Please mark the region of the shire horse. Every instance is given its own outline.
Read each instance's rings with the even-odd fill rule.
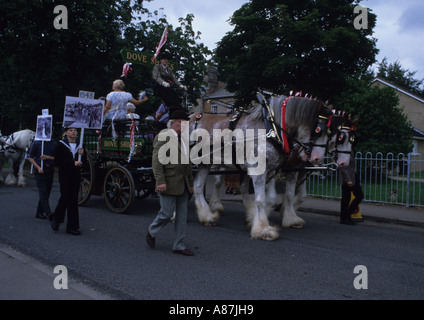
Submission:
[[[33,141],[35,137],[35,132],[26,128],[25,130],[18,131],[11,134],[10,136],[2,137],[2,141],[4,142],[0,148],[0,182],[5,184],[9,186],[13,186],[17,184],[20,187],[26,187],[26,183],[23,170],[25,162],[26,157],[26,151],[30,148]],[[8,162],[9,166],[13,171],[7,175],[6,179],[4,182],[1,172],[6,161]],[[16,176],[19,176],[17,181]]]
[[[246,211],[251,237],[255,239],[274,240],[279,236],[277,228],[269,223],[268,216],[270,212],[267,190],[267,184],[274,176],[279,169],[285,167],[295,167],[311,158],[319,159],[321,155],[317,156],[315,146],[310,151],[311,132],[316,128],[320,114],[328,115],[332,111],[319,100],[296,96],[276,96],[272,95],[263,100],[261,105],[254,106],[248,113],[242,114],[232,129],[234,131],[238,129],[245,134],[248,129],[256,129],[255,137],[245,143],[250,143],[257,154],[265,155],[266,163],[264,171],[260,173],[249,171],[254,165],[247,161],[229,164],[228,162],[214,163],[215,167],[233,170],[236,169],[246,173],[246,177],[243,181],[240,189],[243,195],[243,201]],[[218,193],[214,191],[214,196],[210,199],[211,207],[206,201],[204,195],[204,189],[207,177],[211,168],[210,164],[200,164],[194,183],[194,194],[198,217],[201,223],[207,225],[214,225],[223,209],[221,204],[216,199]],[[214,129],[226,130],[230,126],[227,116],[205,114],[200,119],[195,115],[190,115],[190,131],[197,129],[202,129],[207,131],[212,138],[214,134]],[[254,201],[248,200],[249,178],[252,182],[254,191]],[[266,132],[266,139],[261,140],[260,129]]]
[[[355,133],[355,126],[359,118],[352,120],[350,115],[344,112],[333,110],[332,115],[318,125],[313,135],[317,136],[317,141],[322,142],[314,145],[320,147],[324,146],[323,141],[327,140],[326,152],[332,156],[334,162],[326,167],[334,171],[337,167],[342,168],[349,165],[350,157],[353,147],[357,144],[357,139]],[[282,227],[303,228],[304,224],[303,220],[297,216],[295,211],[303,202],[307,195],[306,186],[306,180],[311,171],[300,171],[298,172],[291,172],[283,175],[286,188],[284,192],[285,197],[276,196],[276,180],[271,180],[267,187],[267,191],[270,201],[276,199],[275,203],[270,203],[270,206],[278,207],[281,206],[280,213],[283,218]],[[325,122],[326,126],[322,126]]]

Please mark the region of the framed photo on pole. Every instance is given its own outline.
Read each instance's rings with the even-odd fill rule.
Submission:
[[[71,97],[67,96],[65,103],[63,125],[64,128],[71,127],[85,129],[101,129],[103,120],[103,111],[105,102],[101,100],[81,98],[79,97]]]
[[[38,116],[37,117],[37,124],[36,129],[35,140],[40,141],[50,141],[52,136],[52,115],[40,115]]]

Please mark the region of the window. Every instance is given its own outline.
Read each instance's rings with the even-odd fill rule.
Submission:
[[[211,107],[211,113],[216,114],[218,113],[218,106],[214,104],[212,104]]]
[[[413,147],[412,150],[412,154],[415,155],[418,153],[418,144],[416,140],[412,140]]]

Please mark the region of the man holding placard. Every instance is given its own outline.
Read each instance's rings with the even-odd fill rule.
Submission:
[[[51,140],[51,132],[52,116],[45,114],[37,117],[37,125],[36,140],[31,146],[28,159],[34,168],[34,175],[39,195],[39,200],[36,212],[36,218],[43,219],[52,218],[51,213],[52,214],[49,203],[49,199],[53,183],[54,173],[54,158],[56,146],[56,142]],[[46,128],[50,128],[47,131]]]

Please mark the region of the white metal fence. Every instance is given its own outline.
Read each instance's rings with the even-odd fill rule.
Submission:
[[[356,153],[355,158],[355,165],[356,171],[360,177],[362,187],[364,194],[364,202],[368,202],[403,205],[407,207],[412,206],[424,207],[424,161],[421,154],[399,154],[396,156],[391,153],[384,155],[381,152],[374,155],[370,153]],[[338,175],[338,171],[327,171],[329,172],[314,173],[310,175],[307,181],[307,189],[308,195],[329,198],[341,199],[341,189]],[[330,157],[325,160],[327,164],[332,161]]]

